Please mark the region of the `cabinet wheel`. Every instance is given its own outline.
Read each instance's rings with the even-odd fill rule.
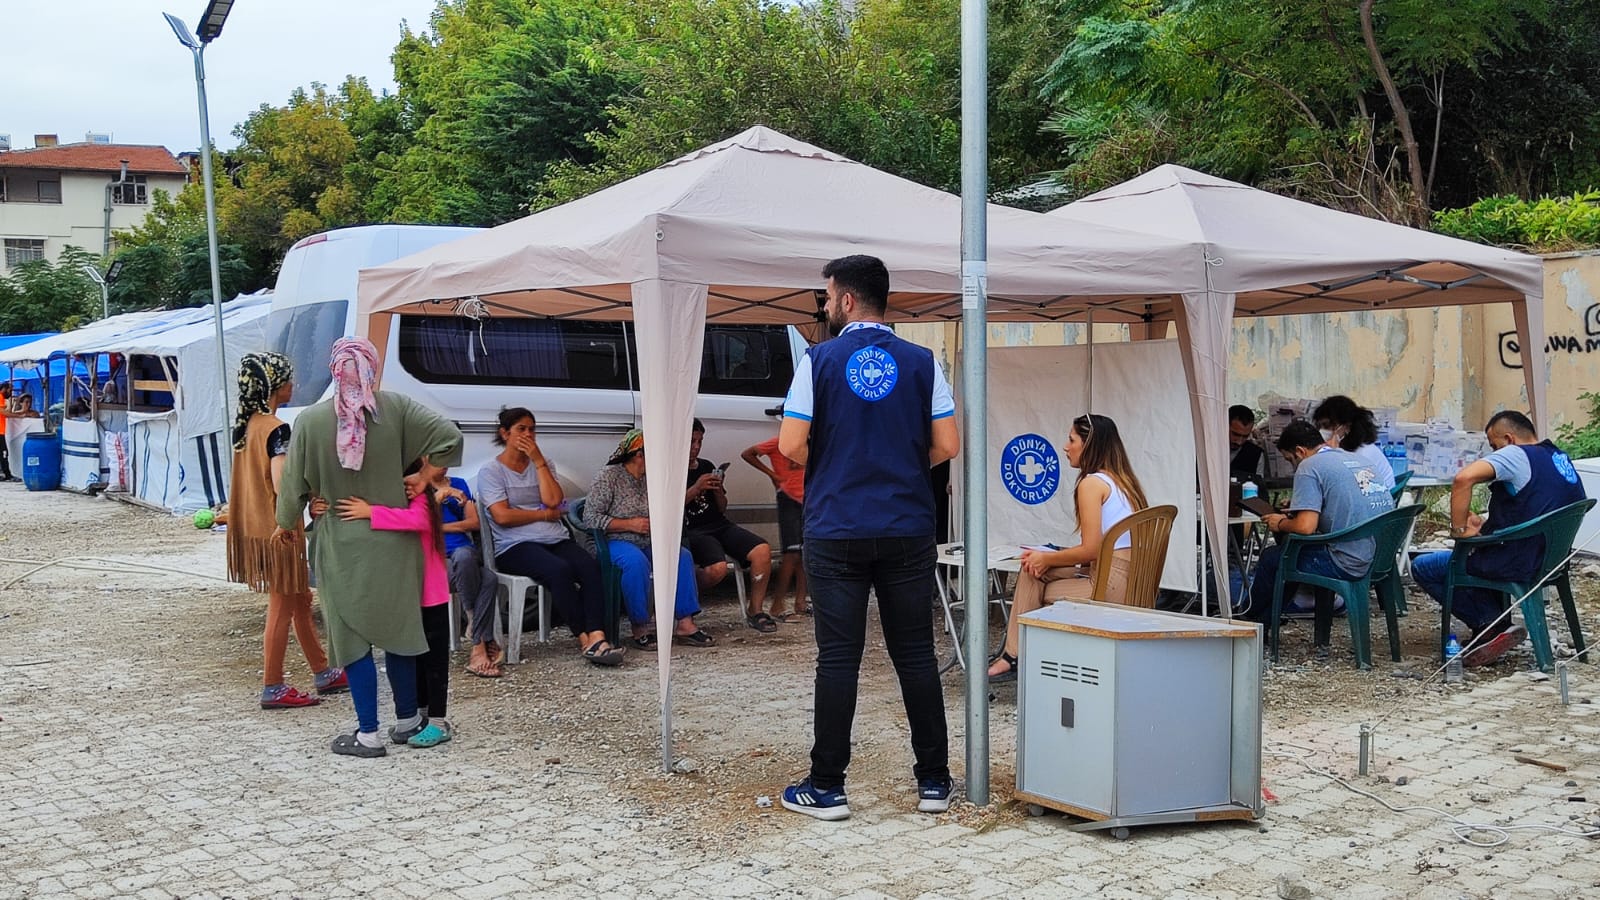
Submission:
[[[1117,827],[1111,830],[1112,837],[1118,841],[1126,841],[1130,836],[1130,830],[1126,827]]]
[[[1041,805],[1030,803],[1026,805],[1026,811],[1030,817],[1041,817],[1045,814],[1045,810]]]

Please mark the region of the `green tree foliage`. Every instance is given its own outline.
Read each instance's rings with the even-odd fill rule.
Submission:
[[[68,246],[56,261],[36,260],[17,266],[9,277],[0,278],[0,333],[19,333],[66,330],[74,327],[84,319],[96,317],[100,307],[100,289],[83,273],[83,266],[98,262],[96,256],[78,247]]]
[[[188,292],[178,282],[180,248],[184,241],[206,233],[203,188],[198,182],[190,182],[175,196],[159,189],[153,193],[150,211],[142,223],[130,230],[117,233],[114,260],[123,264],[116,281],[109,288],[110,307],[113,313],[181,305],[187,300]]]
[[[628,85],[595,49],[602,41],[627,40],[630,25],[620,17],[621,0],[459,0],[439,5],[427,32],[404,35],[394,54],[401,121],[413,127],[410,145],[386,156],[393,169],[380,178],[377,193],[392,205],[391,216],[400,220],[493,225],[527,214],[527,205],[552,164],[563,161],[583,165],[595,159],[588,135],[606,124],[605,109]]]
[[[1461,0],[1444,5],[1430,0],[1171,0],[1067,0],[1062,9],[1072,24],[1072,37],[1043,78],[1043,93],[1057,108],[1048,125],[1066,140],[1068,184],[1087,192],[1163,162],[1179,162],[1367,214],[1424,223],[1433,202],[1440,159],[1489,151],[1453,117],[1457,109],[1471,109],[1473,90],[1486,84],[1485,61],[1508,60],[1528,51],[1530,36],[1551,37],[1543,27],[1552,5],[1567,6],[1566,0]],[[1523,158],[1538,154],[1501,145],[1492,151]]]
[[[1587,422],[1571,422],[1558,426],[1556,440],[1559,446],[1574,458],[1580,459],[1600,457],[1600,393],[1584,392],[1578,396],[1587,403]]]
[[[1441,211],[1435,214],[1433,226],[1436,231],[1479,242],[1542,252],[1558,252],[1600,246],[1600,191],[1591,191],[1567,197],[1557,198],[1545,197],[1531,202],[1507,195],[1488,197],[1465,208]]]

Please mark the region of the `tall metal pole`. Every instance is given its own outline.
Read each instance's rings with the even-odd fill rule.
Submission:
[[[968,800],[980,806],[989,804],[989,722],[987,666],[988,599],[986,391],[987,322],[986,317],[987,246],[987,0],[961,0],[961,20],[962,361],[962,379],[965,413],[963,441],[965,510],[963,588],[966,611],[966,771]]]
[[[229,376],[225,347],[222,305],[223,301],[220,280],[218,239],[212,166],[212,146],[210,136],[203,59],[205,44],[193,48],[200,120],[202,175],[205,199],[211,284],[213,296],[213,310],[216,335],[217,361],[225,428],[230,428],[233,419],[228,390]]]

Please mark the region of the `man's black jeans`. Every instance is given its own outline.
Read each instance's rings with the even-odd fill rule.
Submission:
[[[876,538],[837,540],[804,540],[804,562],[809,579],[818,650],[815,690],[815,741],[812,753],[811,781],[820,790],[842,790],[851,752],[851,734],[866,634],[869,590],[875,589],[886,647],[899,678],[915,756],[914,774],[919,780],[948,777],[948,731],[933,639],[935,540],[932,536],[915,538]]]

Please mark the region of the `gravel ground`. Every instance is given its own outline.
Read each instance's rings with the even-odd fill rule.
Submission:
[[[804,773],[809,745],[812,647],[808,625],[782,626],[775,636],[749,630],[731,592],[714,593],[702,621],[718,647],[674,650],[674,747],[684,772],[660,773],[655,653],[633,652],[619,671],[586,666],[564,630],[550,646],[526,640],[523,660],[498,681],[452,672],[452,716],[459,737],[438,751],[401,751],[377,762],[333,758],[326,741],[354,721],[348,698],[336,698],[313,710],[258,711],[262,599],[222,581],[224,537],[175,518],[113,501],[0,487],[0,738],[9,749],[0,772],[0,896],[198,896],[345,895],[418,886],[460,896],[765,894],[895,896],[1078,895],[1117,888],[1130,896],[1260,896],[1283,877],[1362,896],[1412,895],[1453,865],[1450,896],[1505,896],[1492,885],[1517,886],[1546,857],[1506,855],[1491,881],[1449,855],[1450,833],[1435,823],[1405,819],[1332,788],[1269,807],[1267,822],[1288,848],[1245,865],[1215,867],[1216,835],[1256,835],[1255,826],[1157,828],[1126,844],[1063,831],[1059,817],[1031,821],[1011,796],[1014,774],[1015,686],[997,687],[991,712],[992,806],[959,805],[943,817],[916,816],[905,722],[892,670],[876,633],[869,638],[850,784],[854,821],[826,827],[758,804]],[[1349,635],[1336,620],[1332,660],[1312,657],[1308,622],[1288,625],[1283,661],[1265,679],[1267,740],[1310,745],[1348,775],[1358,724],[1402,706],[1380,751],[1393,771],[1427,772],[1427,752],[1407,750],[1404,742],[1431,739],[1447,713],[1527,688],[1527,647],[1458,686],[1426,685],[1438,621],[1427,598],[1413,595],[1401,664],[1389,663],[1381,624],[1374,622],[1374,671],[1357,673],[1344,655]],[[1032,861],[952,864],[929,881],[880,842],[983,845],[998,834],[1046,844],[1094,860],[1065,873]],[[1600,761],[1592,725],[1564,747],[1539,731],[1552,723],[1551,684],[1538,684],[1538,702],[1506,702],[1495,714],[1497,750],[1519,750],[1593,773]],[[1345,858],[1404,827],[1423,835],[1393,879]],[[959,669],[945,675],[954,769],[962,764],[962,681]],[[447,837],[473,853],[485,836],[527,842],[494,858],[452,863]],[[1274,760],[1268,766],[1268,787],[1289,794],[1305,782],[1298,766]],[[1301,842],[1335,840],[1352,848],[1283,868]],[[1552,769],[1514,765],[1518,798],[1556,777]],[[1550,889],[1560,897],[1600,887],[1600,869],[1593,866]],[[1600,579],[1578,578],[1585,623],[1598,622]],[[1600,697],[1592,667],[1573,670],[1583,702]],[[33,571],[29,562],[89,557],[106,560]],[[290,681],[308,687],[304,661],[290,644]],[[1588,815],[1600,790],[1594,786],[1586,803],[1552,809]],[[819,853],[832,860],[821,873],[796,862]],[[1320,802],[1352,820],[1332,827]],[[134,572],[142,563],[172,572]]]

